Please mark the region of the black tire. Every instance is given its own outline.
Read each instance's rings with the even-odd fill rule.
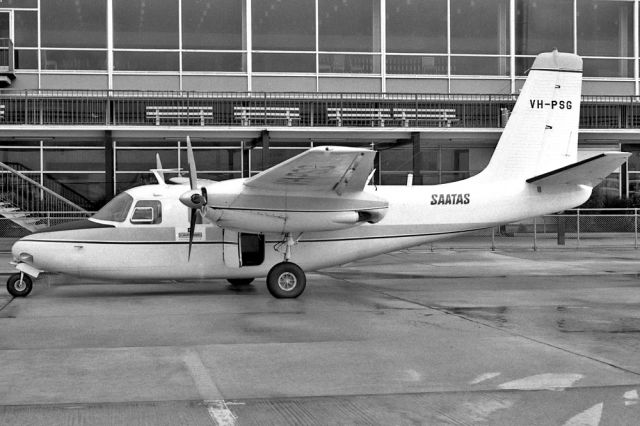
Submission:
[[[303,270],[296,264],[289,262],[283,262],[275,265],[269,272],[267,278],[267,287],[272,296],[276,298],[296,298],[302,294],[306,286],[306,277]]]
[[[227,279],[227,280],[231,285],[236,286],[246,286],[251,284],[254,280],[254,278],[229,278],[231,279]]]
[[[31,291],[33,286],[32,279],[26,274],[17,273],[12,275],[11,275],[7,281],[7,289],[10,294],[15,297],[26,297]]]

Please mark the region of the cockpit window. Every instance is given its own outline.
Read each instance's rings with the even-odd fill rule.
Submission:
[[[135,224],[157,224],[162,222],[162,210],[160,201],[154,200],[141,200],[136,203],[130,221]]]
[[[116,196],[94,215],[93,218],[95,219],[118,222],[124,222],[128,214],[134,199],[127,193],[123,192]]]

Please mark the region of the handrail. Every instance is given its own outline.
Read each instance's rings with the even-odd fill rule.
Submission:
[[[88,211],[63,197],[41,184],[2,162],[0,162],[0,168],[1,168],[19,177],[25,181],[37,187],[44,192],[50,195],[56,199],[73,208],[78,211],[83,213],[87,213]]]
[[[88,199],[70,187],[52,178],[45,172],[42,176],[43,178],[42,185],[50,189],[64,198],[79,205],[83,202],[83,209],[87,206],[91,208],[94,207],[92,201]],[[21,172],[25,171],[29,172],[33,171],[24,165],[25,164],[14,162],[6,162],[4,164],[15,169],[17,171]]]
[[[102,90],[0,89],[0,128],[9,125],[47,126],[52,125],[75,126],[83,125],[102,126],[150,126],[161,125],[226,127],[233,126],[287,126],[291,124],[280,118],[267,115],[268,108],[281,107],[299,108],[301,120],[296,120],[295,127],[419,127],[504,128],[508,114],[519,96],[515,94],[439,94],[417,93],[347,93],[285,92],[215,92]],[[617,96],[583,95],[580,111],[580,129],[640,129],[640,96]],[[392,109],[392,116],[384,121],[354,118],[347,120],[337,120],[329,113],[334,108]],[[455,117],[450,119],[425,117],[419,112],[434,109],[455,109]],[[256,114],[256,119],[244,120],[233,113],[236,107],[251,107],[264,112],[263,116]],[[149,114],[151,108],[180,110],[180,114]],[[197,109],[205,106],[213,111],[203,116]],[[401,114],[411,109],[415,114]]]

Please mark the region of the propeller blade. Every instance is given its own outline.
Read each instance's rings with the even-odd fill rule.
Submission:
[[[189,172],[190,184],[192,190],[197,189],[197,175],[196,168],[193,151],[189,135],[187,137],[187,156],[189,168]]]
[[[190,225],[189,232],[189,236],[188,257],[188,262],[190,259],[190,257],[192,246],[193,241],[196,222],[197,209],[191,209]]]

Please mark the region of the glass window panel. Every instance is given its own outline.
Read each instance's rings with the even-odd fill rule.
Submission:
[[[413,151],[411,146],[402,146],[380,151],[379,153],[381,161],[381,171],[385,172],[390,171],[402,171],[411,172],[413,169]],[[406,173],[405,175],[404,183],[406,183]]]
[[[25,168],[27,170],[40,171],[40,153],[39,149],[2,148],[0,151],[0,161],[7,164],[12,167],[16,168],[21,171]]]
[[[229,50],[238,50],[243,48],[243,1],[233,0],[182,0],[183,48],[188,49]]]
[[[410,53],[447,53],[447,0],[416,1],[398,0],[386,0],[386,26],[387,38],[386,42],[387,52]]]
[[[48,70],[106,70],[107,51],[89,51],[43,50],[41,62],[43,69]]]
[[[380,5],[378,1],[372,0],[323,0],[318,3],[319,13],[318,19],[319,23],[319,51],[346,51],[379,52],[380,48],[379,9]]]
[[[521,76],[525,76],[532,66],[534,62],[535,58],[531,57],[516,57],[515,61],[516,71],[516,75]]]
[[[466,53],[499,54],[505,55],[509,54],[509,0],[451,0],[451,53]]]
[[[38,0],[3,0],[2,3],[2,7],[13,8],[37,8],[38,6]]]
[[[593,59],[583,58],[583,75],[586,77],[610,77],[633,78],[633,60],[621,59]]]
[[[178,71],[179,67],[179,53],[175,52],[114,52],[114,70],[123,71]]]
[[[64,47],[107,48],[106,23],[106,0],[79,1],[73,0],[47,0],[41,2],[41,42],[43,47]]]
[[[582,55],[605,56],[613,56],[624,57],[633,55],[633,3],[626,1],[596,1],[577,1],[577,7],[578,53]]]
[[[45,149],[43,153],[44,171],[105,171],[105,159],[104,150],[98,149],[86,150],[74,148],[75,149]]]
[[[15,35],[14,45],[17,47],[37,47],[38,44],[37,33],[38,26],[37,21],[37,12],[33,11],[16,11],[14,15],[15,19],[14,27]]]
[[[302,72],[315,73],[315,54],[290,54],[286,53],[282,54],[278,53],[269,54],[257,53],[253,53],[253,72]]]
[[[183,71],[207,71],[230,72],[240,72],[245,71],[245,55],[240,53],[233,53],[183,52]]]
[[[38,56],[37,50],[15,50],[15,60],[14,64],[16,69],[31,70],[37,70],[38,66]]]
[[[439,158],[440,154],[438,149],[422,149],[420,156],[421,171],[439,171]]]
[[[573,0],[516,0],[516,21],[515,25],[516,39],[516,54],[529,54],[536,55],[542,52],[552,51],[555,47],[560,51],[573,52]]]
[[[158,183],[155,177],[151,172],[141,172],[137,173],[116,173],[116,193],[120,193],[128,189],[144,185],[154,184]]]
[[[460,172],[456,173],[442,173],[441,176],[441,183],[449,183],[466,179],[470,176],[469,172]]]
[[[469,149],[449,149],[443,148],[441,151],[442,171],[448,172],[455,171],[469,171]]]
[[[406,56],[388,55],[386,58],[387,74],[435,74],[439,75],[443,74],[447,74],[447,57],[443,56]]]
[[[326,73],[380,73],[380,57],[377,55],[356,55],[334,54],[321,54],[319,57],[319,73]]]
[[[455,57],[451,56],[451,73],[457,75],[509,75],[509,59],[506,57]]]
[[[0,12],[0,38],[6,39],[10,38],[11,34],[10,33],[10,13],[6,12],[7,11],[4,11]]]
[[[47,173],[45,176],[45,182],[48,180],[53,180],[57,182],[67,190],[88,201],[94,203],[102,202],[105,197],[105,178],[104,173]]]
[[[303,152],[303,149],[289,148],[291,149],[270,149],[269,153],[270,159],[270,165],[276,165]],[[262,155],[261,148],[251,150],[251,171],[258,171],[263,170],[262,165]]]
[[[628,158],[627,163],[628,169],[630,172],[633,171],[640,171],[640,151],[635,150],[628,147],[622,150],[630,153],[631,152],[632,155]]]
[[[199,172],[234,171],[241,171],[240,150],[238,149],[233,149],[194,149],[194,155],[195,155],[198,168],[198,177],[205,177]],[[186,152],[185,153],[184,147],[181,157],[182,167],[185,171],[189,169]],[[270,151],[272,158],[274,151]],[[218,175],[216,179],[220,178]]]
[[[159,49],[173,49],[179,47],[178,26],[179,22],[178,15],[178,2],[174,0],[113,0],[114,47],[118,48]]]
[[[156,167],[156,153],[160,154],[161,161],[164,168],[176,168],[178,159],[177,149],[147,149],[143,150],[129,149],[118,149],[116,152],[116,169],[118,172],[123,171],[134,171],[145,172]]]
[[[258,50],[315,50],[315,0],[252,0],[252,15],[253,49]]]
[[[406,185],[407,181],[407,174],[410,172],[381,172],[381,185]]]

